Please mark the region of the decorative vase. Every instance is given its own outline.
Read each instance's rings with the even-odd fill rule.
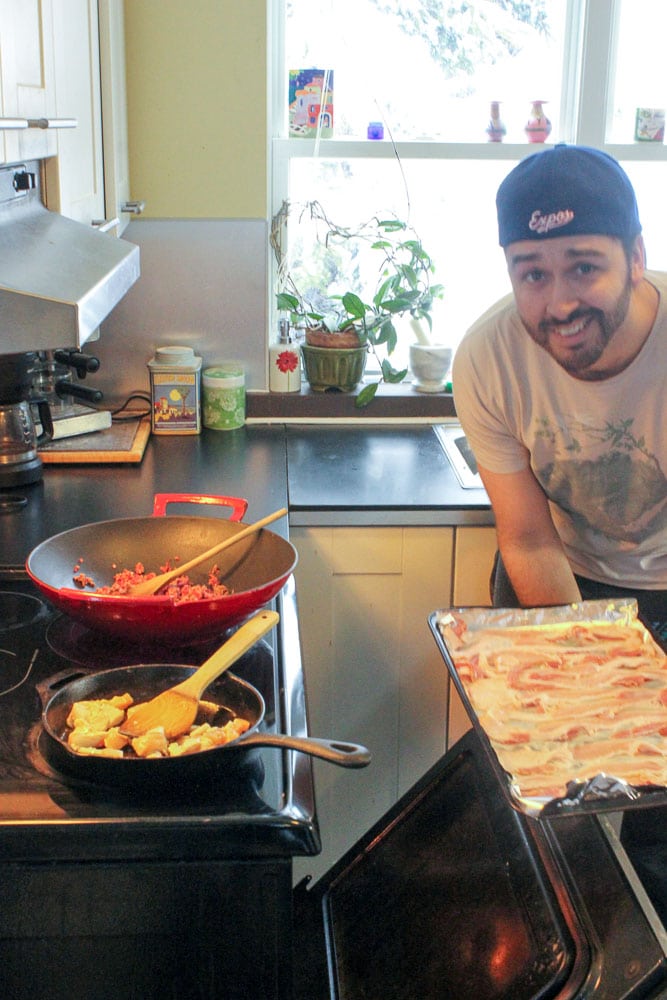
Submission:
[[[545,101],[533,101],[530,115],[525,127],[525,131],[530,143],[541,143],[545,142],[551,132],[551,122],[546,116],[542,107]]]
[[[352,392],[362,379],[368,354],[366,347],[333,348],[319,347],[303,344],[301,348],[305,374],[308,382],[314,391],[324,391],[335,389],[344,392]]]
[[[490,119],[486,129],[486,133],[490,142],[502,142],[506,132],[506,127],[500,118],[499,107],[499,102],[491,102],[490,113]]]

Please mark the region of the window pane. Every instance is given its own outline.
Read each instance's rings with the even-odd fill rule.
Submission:
[[[333,270],[339,283],[331,289],[335,295],[354,289],[365,302],[372,297],[377,277],[377,252],[370,251],[370,261],[361,264],[357,257],[346,259],[345,251],[337,252],[334,259],[324,255],[304,205],[310,201],[320,201],[328,217],[340,226],[356,227],[377,213],[383,218],[395,216],[411,225],[436,266],[434,281],[444,285],[444,298],[434,306],[432,340],[455,347],[469,325],[491,304],[510,290],[503,254],[498,245],[495,200],[497,186],[511,167],[511,162],[408,160],[399,165],[395,160],[357,160],[341,162],[319,158],[294,159],[291,164],[289,240],[290,269],[301,292],[327,286]],[[399,346],[391,357],[395,368],[407,365],[408,346],[412,338],[406,324],[399,334]]]
[[[667,270],[667,235],[664,224],[664,214],[660,207],[664,202],[665,174],[665,163],[633,162],[621,162],[635,189],[647,256],[647,268],[655,270]]]
[[[507,129],[506,141],[526,142],[524,130],[533,99],[549,102],[545,110],[553,125],[553,136],[558,135],[564,28],[567,2],[486,0],[443,4],[434,0],[286,0],[286,71],[315,67],[334,71],[334,136],[365,138],[369,121],[383,121],[395,140],[428,139],[475,142],[485,141],[491,101],[501,101],[501,117]]]
[[[662,109],[667,108],[667,77],[664,66],[667,31],[667,3],[663,0],[619,0],[619,18],[617,26],[617,51],[611,131],[608,141],[619,143],[632,143],[635,137],[635,117],[637,108]]]

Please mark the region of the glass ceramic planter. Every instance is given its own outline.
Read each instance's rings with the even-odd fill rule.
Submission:
[[[329,389],[337,389],[344,392],[351,392],[357,387],[364,373],[368,353],[366,347],[351,348],[322,348],[304,344],[301,348],[305,374],[310,387],[315,391],[325,391]]]

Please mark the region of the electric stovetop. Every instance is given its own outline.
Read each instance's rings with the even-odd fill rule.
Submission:
[[[40,722],[45,684],[48,690],[83,673],[140,663],[175,663],[199,666],[225,638],[225,633],[211,642],[174,648],[140,646],[95,633],[56,611],[36,590],[30,580],[19,575],[0,580],[0,848],[5,859],[143,857],[243,856],[261,854],[314,854],[319,850],[319,837],[315,820],[310,759],[296,752],[273,748],[253,749],[231,772],[223,766],[213,779],[187,788],[151,789],[107,788],[58,772],[49,754],[49,740]],[[282,619],[277,629],[237,662],[232,670],[259,689],[266,703],[265,730],[306,735],[306,723],[293,582],[289,581],[275,602]]]

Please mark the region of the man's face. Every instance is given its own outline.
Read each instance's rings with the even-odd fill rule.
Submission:
[[[569,373],[582,379],[602,377],[623,362],[624,333],[634,289],[643,276],[643,253],[638,250],[629,263],[620,240],[606,236],[593,235],[550,238],[542,242],[528,240],[510,244],[505,254],[519,314],[531,338],[542,347]]]

